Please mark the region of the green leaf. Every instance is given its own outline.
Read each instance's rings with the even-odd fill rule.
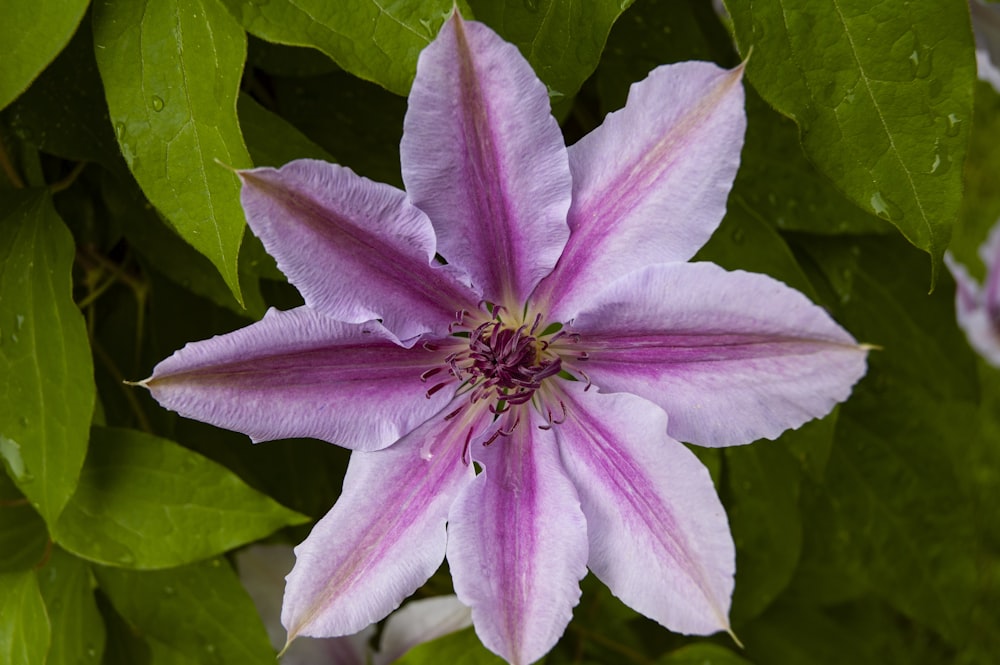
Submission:
[[[0,109],[4,108],[27,88],[31,83],[65,46],[77,28],[87,8],[88,0],[39,0],[31,2],[13,2],[4,4],[3,20],[0,24],[0,44],[4,44],[3,65],[0,69]]]
[[[962,335],[954,321],[952,294],[942,291],[928,297],[916,277],[923,270],[920,257],[893,238],[814,242],[804,244],[840,297],[838,316],[861,340],[878,343],[882,348],[869,354],[869,374],[855,389],[852,398],[840,408],[835,441],[824,479],[827,516],[809,515],[805,523],[830,532],[827,540],[838,545],[841,569],[864,582],[899,611],[933,629],[957,645],[967,633],[977,573],[970,552],[975,552],[974,522],[969,492],[954,474],[971,442],[980,439],[974,357],[962,343]],[[800,596],[814,596],[824,580],[810,581],[805,573],[831,575],[830,560],[812,566],[808,547],[799,581]]]
[[[203,559],[265,536],[286,525],[303,523],[306,519],[250,488],[228,470],[172,442],[133,430],[94,428],[90,450],[80,481],[80,486],[57,525],[54,538],[62,547],[86,559],[100,563],[143,569],[165,568]]]
[[[219,665],[275,665],[275,655],[254,605],[231,568],[223,559],[215,559],[169,570],[140,572],[101,567],[95,570],[101,589],[133,630],[148,642],[153,652],[152,663],[215,663]]]
[[[795,124],[769,107],[751,87],[746,90],[748,127],[739,170],[734,184],[730,207],[737,201],[754,214],[783,230],[797,230],[828,234],[859,233],[888,233],[894,228],[882,219],[860,208],[838,191],[827,177],[819,173],[803,152]]]
[[[28,570],[43,560],[48,542],[48,534],[44,522],[35,510],[28,504],[26,499],[3,499],[0,503],[0,571]]]
[[[242,302],[237,265],[245,221],[239,201],[238,177],[217,162],[233,168],[250,167],[250,159],[242,140],[236,114],[236,101],[246,50],[246,36],[235,20],[214,0],[166,0],[112,3],[106,0],[95,5],[93,24],[97,60],[117,140],[129,167],[152,204],[160,210],[185,240],[213,262],[238,300]]]
[[[96,63],[90,25],[78,31],[63,51],[22,96],[17,99],[3,114],[16,135],[45,152],[68,159],[98,163],[124,177],[127,171],[116,142],[102,90]]]
[[[800,470],[794,459],[778,442],[759,441],[753,445],[725,448],[727,487],[727,511],[737,551],[738,582],[733,596],[732,621],[735,626],[761,613],[789,583],[795,571],[802,545],[802,527],[798,504]]]
[[[491,0],[469,0],[477,19],[487,24],[506,40],[516,45],[548,88],[551,101],[555,104],[572,98],[586,79],[593,73],[599,61],[611,28],[615,21],[630,4],[632,0],[526,0],[502,2]]]
[[[396,661],[396,665],[437,665],[441,663],[448,663],[452,665],[502,665],[505,661],[486,649],[480,641],[471,627],[416,646]]]
[[[746,73],[754,86],[769,103],[798,124],[803,148],[819,169],[857,204],[896,225],[913,244],[931,254],[934,281],[961,204],[962,168],[968,144],[975,66],[966,0],[875,5],[861,0],[810,2],[803,0],[757,0],[738,2],[728,1],[741,53],[750,54]]]
[[[88,431],[94,404],[93,365],[83,319],[72,298],[71,275],[75,243],[54,210],[48,191],[24,191],[9,195],[13,208],[0,222],[0,378],[0,453],[13,480],[52,527],[74,490],[87,449]]]
[[[664,655],[655,662],[659,665],[752,665],[749,661],[737,655],[728,649],[711,643],[696,643],[681,648]]]
[[[874,658],[868,634],[860,635],[844,627],[813,607],[803,606],[774,607],[764,615],[763,620],[754,622],[741,631],[740,638],[745,642],[747,655],[756,662],[769,665],[858,665],[882,665],[885,661]]]
[[[45,665],[84,665],[101,662],[105,644],[105,627],[94,597],[95,584],[87,563],[55,547],[49,559],[38,572],[38,582],[51,624],[52,644]]]
[[[454,7],[455,0],[406,0],[385,4],[376,0],[346,0],[335,2],[320,0],[270,0],[264,3],[247,0],[222,0],[249,33],[267,41],[285,45],[311,47],[323,52],[344,69],[357,77],[374,82],[399,95],[407,95],[414,76],[418,54],[434,37]]]
[[[50,642],[50,625],[34,571],[0,573],[0,662],[21,665],[45,665]]]

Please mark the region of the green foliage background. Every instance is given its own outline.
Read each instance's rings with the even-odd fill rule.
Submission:
[[[300,300],[255,238],[245,232],[234,169],[313,156],[338,161],[371,178],[399,185],[398,141],[417,56],[452,10],[452,0],[96,0],[11,0],[0,26],[0,458],[0,662],[18,664],[271,663],[275,654],[226,554],[258,540],[298,542],[336,500],[348,453],[313,440],[250,445],[247,438],[174,416],[124,380],[138,380],[183,343],[228,331]],[[748,135],[726,219],[699,258],[775,276],[819,302],[859,339],[880,347],[851,399],[828,417],[773,441],[727,450],[699,450],[726,502],[739,555],[732,624],[745,649],[725,637],[689,638],[670,633],[627,608],[590,577],[571,626],[546,663],[762,664],[992,663],[1000,647],[1000,374],[973,354],[955,323],[952,280],[940,262],[946,248],[980,277],[984,269],[974,251],[1000,214],[1000,94],[977,80],[968,7],[964,0],[726,0],[729,19],[720,19],[707,0],[470,0],[458,6],[520,47],[544,82],[570,143],[623,103],[629,85],[661,63],[703,58],[730,67],[747,58]],[[410,651],[404,663],[493,663],[468,629]],[[419,593],[447,593],[451,582],[442,570]]]

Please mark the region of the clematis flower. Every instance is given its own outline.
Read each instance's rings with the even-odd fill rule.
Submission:
[[[730,71],[699,62],[660,67],[632,88],[626,106],[571,148],[565,148],[544,87],[519,52],[485,27],[453,15],[420,57],[405,119],[400,159],[406,192],[367,180],[340,166],[310,160],[240,172],[247,221],[305,300],[303,308],[270,312],[257,324],[185,347],[159,364],[145,384],[161,404],[187,416],[246,433],[255,441],[308,435],[353,449],[341,497],[300,546],[287,581],[282,618],[290,637],[350,635],[388,614],[429,577],[447,556],[457,595],[469,608],[482,643],[513,664],[536,661],[558,641],[580,596],[579,581],[589,569],[628,605],[674,631],[699,635],[727,629],[736,557],[725,514],[707,470],[679,440],[712,447],[745,444],[827,414],[864,373],[866,350],[803,295],[768,277],[688,261],[722,220],[745,129],[741,67]]]
[[[956,282],[956,317],[970,344],[983,358],[993,366],[1000,367],[1000,221],[991,230],[986,242],[979,249],[980,256],[987,270],[985,282],[982,286],[972,277],[964,266],[958,263],[950,253],[945,254],[945,260]]]
[[[453,594],[411,601],[388,617],[380,637],[378,650],[372,649],[370,642],[376,633],[374,624],[353,635],[326,639],[297,640],[282,655],[282,665],[386,665],[395,662],[412,648],[471,625],[471,613]],[[295,558],[290,546],[279,544],[257,544],[239,551],[235,556],[241,581],[254,602],[274,647],[279,650],[284,643],[284,631],[280,622],[280,608],[285,574],[292,568]]]

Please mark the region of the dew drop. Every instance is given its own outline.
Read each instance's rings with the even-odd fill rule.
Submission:
[[[29,423],[29,419],[25,416],[24,417],[23,415],[19,417],[18,421],[21,426],[26,428],[27,427]]]
[[[524,0],[523,4],[526,10],[533,13],[537,12],[539,8],[539,4],[538,0]]]
[[[938,140],[935,144],[935,151],[932,163],[930,168],[929,173],[935,175],[943,175],[949,171],[952,163],[947,147]]]
[[[741,228],[737,228],[732,232],[731,237],[734,244],[741,245],[745,242],[745,231]]]
[[[129,552],[125,552],[118,556],[118,563],[123,565],[128,566],[134,563],[135,559],[133,555]]]
[[[126,128],[124,123],[119,121],[115,123],[115,133],[118,140],[120,142],[124,139],[126,132]]]
[[[159,112],[163,110],[164,106],[164,102],[162,98],[156,95],[151,96],[151,106],[155,112]]]
[[[216,559],[211,560],[210,565],[214,568],[220,568],[222,565],[222,561],[218,558],[214,558]]]
[[[0,457],[6,460],[6,464],[11,474],[18,483],[22,484],[31,482],[33,479],[24,462],[21,452],[21,446],[14,440],[0,435]]]
[[[932,67],[932,49],[921,46],[918,44],[909,56],[911,74],[916,78],[926,78],[930,75]]]
[[[88,645],[86,648],[86,655],[90,660],[96,659],[98,653],[96,647],[92,645]]]
[[[947,124],[945,132],[947,136],[953,137],[959,134],[962,121],[955,113],[950,113],[946,116]]]
[[[171,597],[175,595],[176,595],[176,589],[173,587],[168,585],[164,587],[163,592],[165,596]]]
[[[899,206],[889,199],[883,196],[881,192],[875,192],[871,197],[870,204],[875,214],[879,217],[886,220],[895,222],[902,218],[903,213]]]
[[[23,326],[23,325],[25,318],[23,315],[19,314],[17,315],[16,316],[16,328],[19,332]]]

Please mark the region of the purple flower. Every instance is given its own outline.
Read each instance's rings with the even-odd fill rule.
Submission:
[[[556,643],[569,621],[588,567],[626,604],[674,631],[703,634],[727,629],[735,553],[725,514],[706,469],[678,439],[705,446],[728,446],[776,436],[830,411],[864,373],[866,350],[803,295],[770,278],[688,261],[718,226],[736,170],[745,126],[740,68],[728,72],[703,62],[660,67],[631,89],[627,106],[567,150],[542,85],[518,51],[482,25],[454,15],[420,57],[404,126],[401,159],[406,192],[359,177],[347,168],[311,160],[243,172],[242,200],[250,225],[307,303],[288,312],[274,311],[242,330],[187,346],[159,364],[146,384],[160,403],[185,415],[246,433],[254,440],[314,436],[354,450],[339,501],[296,550],[297,562],[287,579],[282,619],[291,637],[350,635],[391,612],[448,558],[458,598],[470,608],[483,644],[514,664],[535,661]]]
[[[949,252],[945,257],[946,262],[957,284],[956,299],[956,314],[958,322],[964,331],[970,344],[987,362],[996,367],[1000,367],[1000,221],[991,230],[988,240],[978,249],[980,256],[987,270],[986,282],[981,286],[973,279],[964,266],[956,262]]]

